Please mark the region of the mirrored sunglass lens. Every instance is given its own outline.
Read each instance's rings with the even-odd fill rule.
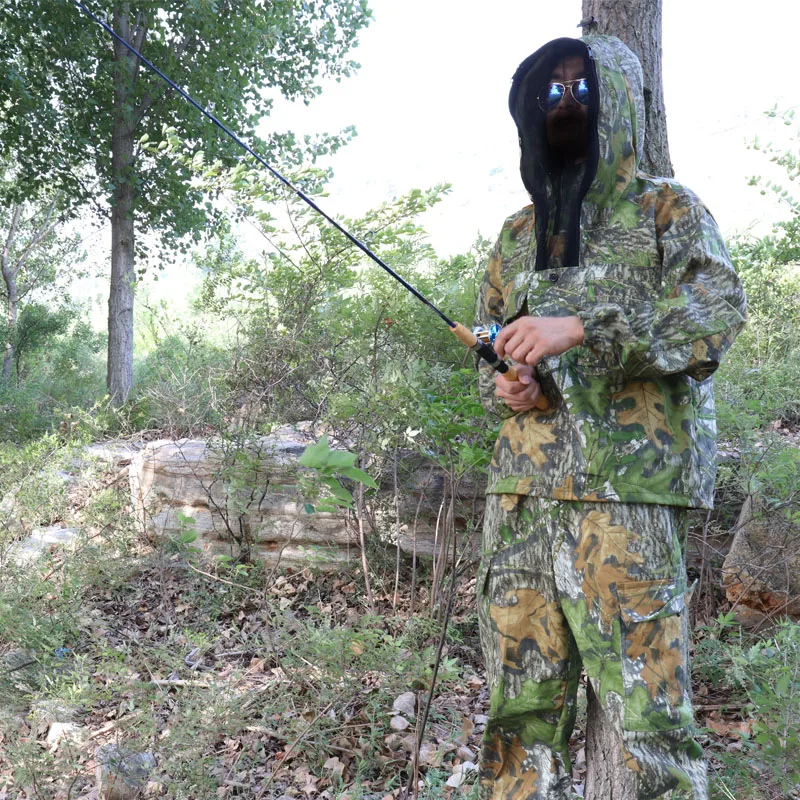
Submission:
[[[572,92],[576,101],[583,105],[588,105],[589,99],[589,89],[587,81],[585,79],[581,79],[572,85]]]
[[[565,92],[565,88],[562,84],[556,83],[552,83],[548,85],[546,92],[546,106],[548,110],[555,108],[561,100]]]

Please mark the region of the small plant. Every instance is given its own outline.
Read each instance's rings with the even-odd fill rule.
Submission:
[[[305,504],[306,513],[331,512],[343,509],[354,509],[354,495],[342,484],[341,479],[345,478],[373,489],[378,486],[370,475],[355,466],[357,455],[343,450],[331,450],[326,434],[316,444],[308,446],[299,459],[298,464],[314,471],[316,477],[303,481],[303,489],[307,496],[313,497],[315,502]]]
[[[743,675],[750,702],[750,711],[753,721],[753,743],[758,746],[758,757],[769,769],[771,776],[786,795],[796,789],[800,782],[800,625],[787,621],[780,624],[772,638],[734,655],[732,661]]]
[[[780,623],[769,638],[754,640],[734,625],[731,615],[722,615],[715,626],[704,629],[695,649],[694,668],[706,683],[727,694],[732,707],[741,706],[744,715],[750,720],[752,734],[740,733],[747,758],[744,773],[737,766],[736,782],[742,786],[757,780],[780,792],[782,797],[792,796],[800,783],[800,650],[800,625],[789,620]],[[722,753],[722,762],[728,764],[727,753]],[[728,797],[721,787],[722,797]]]

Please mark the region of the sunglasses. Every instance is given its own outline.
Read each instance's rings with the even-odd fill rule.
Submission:
[[[569,89],[575,101],[581,105],[588,106],[590,91],[586,77],[573,80],[564,82],[551,82],[543,87],[537,98],[539,106],[543,111],[548,112],[553,111],[559,104]]]

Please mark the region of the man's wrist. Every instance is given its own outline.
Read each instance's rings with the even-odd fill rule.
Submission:
[[[585,330],[583,321],[579,315],[573,317],[575,328],[575,332],[576,346],[583,344],[585,336]]]

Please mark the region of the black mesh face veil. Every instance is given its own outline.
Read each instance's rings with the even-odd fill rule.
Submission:
[[[523,62],[515,73],[509,98],[509,108],[517,127],[520,145],[520,166],[522,181],[536,207],[537,255],[536,269],[544,269],[547,256],[546,233],[551,211],[548,207],[546,186],[549,173],[559,167],[549,152],[545,130],[545,114],[538,102],[538,95],[547,84],[556,65],[567,56],[578,55],[583,58],[590,93],[588,111],[589,150],[586,168],[579,194],[579,201],[583,199],[595,175],[599,148],[597,140],[598,88],[597,72],[589,49],[583,41],[576,39],[558,39],[546,45]],[[565,257],[565,266],[578,264],[580,203],[572,211]]]

